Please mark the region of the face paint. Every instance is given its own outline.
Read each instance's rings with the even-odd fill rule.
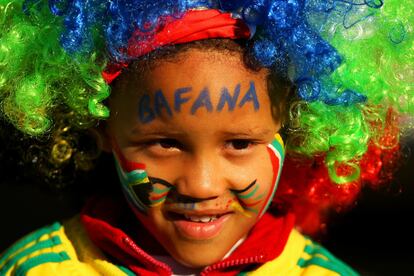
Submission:
[[[264,198],[264,194],[263,193],[259,195],[257,193],[259,190],[259,185],[257,184],[257,180],[255,180],[245,188],[241,190],[231,190],[239,200],[240,201],[243,208],[247,211],[257,214],[258,210],[255,206],[261,203],[263,198]]]
[[[150,204],[149,196],[151,191],[151,184],[145,171],[145,165],[137,163],[135,169],[128,171],[124,169],[117,157],[115,159],[117,171],[122,185],[123,190],[129,202],[133,204],[140,212],[145,212]]]
[[[195,210],[196,208],[196,203],[194,202],[190,202],[192,203],[179,203],[178,206],[180,208],[183,210]]]
[[[268,152],[270,156],[271,161],[273,170],[273,174],[272,187],[269,192],[265,200],[266,202],[262,209],[259,213],[259,218],[266,212],[270,205],[274,196],[279,182],[285,156],[285,149],[284,144],[282,138],[279,134],[276,134],[274,139],[271,144],[267,145]]]
[[[256,113],[260,108],[259,102],[256,89],[255,82],[250,81],[248,90],[242,93],[240,83],[236,85],[233,91],[224,86],[221,90],[220,97],[217,103],[212,102],[210,90],[207,86],[200,91],[199,90],[198,95],[192,95],[193,89],[192,87],[184,87],[176,89],[170,104],[162,90],[157,90],[152,97],[148,94],[142,95],[138,103],[138,118],[141,123],[146,124],[151,122],[164,113],[170,117],[178,113],[182,112],[184,106],[187,105],[190,107],[189,115],[195,115],[202,110],[209,112],[219,112],[228,111],[233,112],[237,108],[242,108],[247,105],[251,106]]]
[[[139,211],[145,213],[148,208],[157,206],[163,203],[166,199],[169,192],[172,187],[172,185],[161,179],[150,177],[146,173],[144,164],[134,162],[126,160],[125,158],[115,145],[114,155],[117,170],[122,186],[122,187],[128,201]]]
[[[160,205],[166,201],[168,193],[172,188],[173,186],[165,180],[157,178],[149,177],[149,179],[152,185],[152,191],[150,194],[149,199],[150,203],[150,207],[154,207]]]
[[[234,200],[230,205],[231,209],[242,214],[246,217],[248,218],[252,217],[252,214],[243,207],[238,200]]]
[[[258,214],[259,219],[266,211],[270,205],[276,191],[280,176],[285,153],[283,141],[280,135],[276,134],[273,142],[266,147],[268,151],[272,165],[273,171],[273,176],[272,185],[268,193],[260,193],[260,184],[256,180],[243,189],[239,190],[230,190],[236,196],[238,200],[234,201],[231,205],[234,210],[241,212],[246,216],[251,217],[251,213]],[[265,203],[261,209],[256,206],[260,206],[263,201],[265,201]]]

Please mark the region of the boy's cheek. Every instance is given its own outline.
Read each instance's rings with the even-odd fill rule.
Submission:
[[[285,148],[283,140],[279,133],[274,135],[274,139],[267,147],[267,151],[268,151],[273,173],[271,184],[266,202],[264,207],[261,212],[260,217],[264,214],[269,207],[272,201],[278,186],[280,178],[282,171],[285,155]]]
[[[242,193],[236,193],[238,200],[241,204],[241,206],[247,215],[251,214],[255,215],[259,219],[266,212],[270,205],[276,192],[282,170],[285,151],[282,139],[279,134],[276,134],[274,140],[267,146],[268,160],[270,160],[271,168],[264,171],[258,168],[258,172],[262,172],[262,175],[257,175],[257,183],[252,188],[247,190]]]

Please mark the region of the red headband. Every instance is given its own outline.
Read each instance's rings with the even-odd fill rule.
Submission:
[[[230,13],[223,13],[217,10],[192,10],[185,13],[183,17],[168,23],[161,28],[153,35],[143,40],[130,39],[126,52],[129,58],[134,59],[149,53],[154,50],[162,46],[181,44],[204,39],[214,38],[247,39],[251,36],[249,28],[242,20],[232,18]],[[103,79],[109,84],[121,74],[123,68],[129,67],[127,63],[109,63],[102,73]],[[134,33],[132,37],[139,37],[140,32],[139,30]]]

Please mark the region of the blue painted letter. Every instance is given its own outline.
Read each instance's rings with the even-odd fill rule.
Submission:
[[[240,84],[238,84],[235,89],[234,91],[234,95],[232,97],[230,94],[227,88],[225,87],[222,88],[220,99],[217,107],[217,111],[219,112],[223,109],[226,102],[227,102],[229,111],[233,111],[236,105],[240,92]]]
[[[187,97],[183,98],[182,96],[183,94],[191,91],[193,89],[190,87],[183,87],[185,88],[180,88],[175,91],[174,98],[174,109],[176,112],[180,112],[181,110],[181,105],[189,101],[191,97]]]
[[[155,119],[155,115],[150,105],[150,97],[148,94],[144,94],[140,99],[139,104],[139,117],[140,121],[144,124],[148,123]]]
[[[256,112],[259,108],[259,104],[256,93],[255,86],[254,82],[252,81],[251,80],[249,89],[246,93],[242,100],[240,101],[239,105],[240,109],[245,103],[250,101],[253,102],[254,109]]]
[[[208,112],[211,112],[213,108],[212,109],[212,105],[209,93],[208,88],[204,88],[200,93],[198,97],[191,107],[191,114],[195,114],[197,110],[203,106],[205,106]]]
[[[161,90],[159,90],[155,93],[154,100],[154,106],[155,112],[157,116],[161,116],[161,112],[163,108],[165,108],[169,116],[172,116],[172,113],[168,103],[163,94]]]

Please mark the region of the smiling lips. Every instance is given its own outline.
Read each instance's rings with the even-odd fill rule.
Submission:
[[[194,214],[184,214],[179,218],[173,220],[173,224],[180,234],[186,238],[196,240],[204,240],[213,238],[217,236],[221,231],[225,223],[230,217],[232,215],[231,211],[226,213],[210,215],[202,214],[204,215]]]

